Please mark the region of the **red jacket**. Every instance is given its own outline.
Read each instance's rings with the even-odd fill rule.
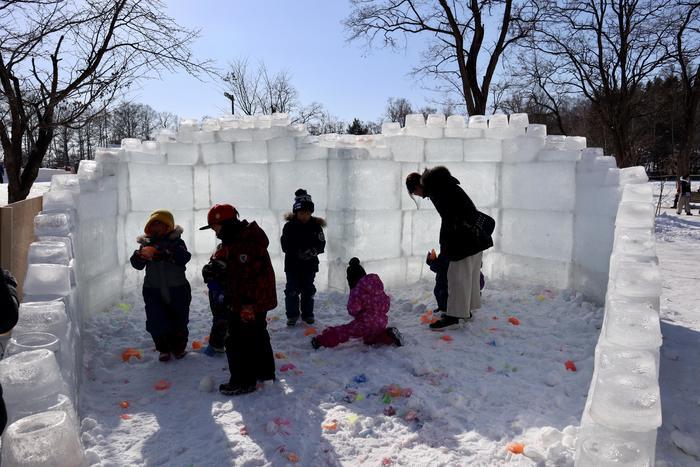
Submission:
[[[260,313],[274,309],[277,305],[275,275],[267,248],[270,242],[263,230],[254,222],[242,221],[243,225],[239,233],[228,237],[225,232],[221,243],[211,258],[226,261],[227,281],[225,285],[228,304],[233,312],[239,313],[244,306],[252,306],[255,313]]]

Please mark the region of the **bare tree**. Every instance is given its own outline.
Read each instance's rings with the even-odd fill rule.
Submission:
[[[463,2],[451,0],[352,0],[353,10],[344,23],[349,33],[349,40],[366,39],[369,47],[378,42],[380,46],[395,48],[406,45],[398,40],[412,34],[420,34],[425,37],[432,37],[421,63],[414,68],[414,73],[440,80],[443,84],[439,91],[457,93],[470,115],[486,113],[491,83],[502,55],[514,44],[530,35],[542,12],[539,5],[541,0],[471,0]],[[497,28],[494,32],[495,41],[491,44],[486,44],[487,28],[484,15],[497,21]],[[484,59],[486,64],[480,65],[480,59]]]
[[[261,102],[261,106],[263,114],[269,114],[277,112],[289,113],[296,109],[298,102],[298,93],[291,80],[291,74],[287,71],[281,71],[271,75],[268,71],[266,66],[262,63],[261,68],[261,74],[263,81],[263,90],[259,98]]]
[[[406,115],[413,113],[410,102],[404,98],[389,98],[387,102],[386,111],[386,117],[392,122],[399,122],[402,127],[405,126],[405,121]]]
[[[566,0],[551,4],[532,44],[553,59],[561,79],[591,102],[593,108],[610,131],[613,139],[614,154],[620,167],[635,165],[638,161],[638,155],[634,148],[634,121],[639,118],[639,98],[641,87],[668,60],[662,46],[668,37],[670,29],[667,13],[672,0]]]
[[[696,134],[696,123],[697,111],[700,100],[700,4],[696,2],[679,2],[675,15],[676,22],[674,39],[671,53],[673,58],[680,70],[680,79],[683,91],[683,96],[681,120],[683,138],[679,147],[677,167],[677,178],[690,174],[690,156],[693,151]]]
[[[570,77],[559,72],[558,57],[546,56],[539,52],[530,38],[520,50],[514,60],[508,60],[506,66],[510,79],[505,87],[509,94],[500,101],[502,111],[510,112],[533,112],[538,115],[546,115],[556,122],[556,127],[561,135],[569,134],[563,115],[566,105],[573,98],[574,92],[572,87],[569,83]],[[516,108],[519,102],[520,108]]]
[[[91,0],[86,2],[66,0],[26,1],[3,1],[0,8],[0,99],[8,110],[0,116],[0,137],[9,181],[8,198],[11,203],[26,198],[53,138],[57,126],[73,127],[82,125],[111,102],[114,97],[138,79],[156,77],[161,70],[182,70],[194,74],[208,69],[208,63],[195,60],[189,48],[197,33],[181,27],[163,13],[165,5],[157,0]],[[56,108],[66,104],[66,111],[59,115]],[[30,125],[32,117],[36,119],[36,127]]]
[[[249,66],[247,58],[239,58],[230,63],[228,71],[223,78],[224,82],[228,85],[228,89],[224,94],[231,102],[233,115],[235,108],[237,108],[246,115],[253,115],[257,113],[261,104],[260,96],[260,92],[262,85],[262,77],[260,68],[253,69]]]
[[[302,107],[295,113],[291,119],[292,123],[307,124],[316,121],[322,117],[325,111],[324,110],[323,105],[317,102],[313,102],[306,106]]]

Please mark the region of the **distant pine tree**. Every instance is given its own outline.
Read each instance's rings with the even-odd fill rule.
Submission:
[[[359,119],[355,118],[352,122],[348,127],[347,133],[357,135],[365,135],[369,133],[369,129],[367,125],[363,124]]]

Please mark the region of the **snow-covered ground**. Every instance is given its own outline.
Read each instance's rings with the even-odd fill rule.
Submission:
[[[700,216],[697,209],[692,210],[693,216],[676,215],[675,210],[662,209],[662,215],[656,218],[657,248],[664,284],[661,300],[661,328],[664,339],[661,351],[662,356],[660,378],[663,424],[659,432],[657,446],[657,466],[684,466],[700,465],[700,382],[700,275]]]
[[[49,190],[51,183],[50,181],[46,182],[35,182],[32,187],[28,196],[28,198],[32,198],[36,197],[41,196]],[[8,183],[4,183],[0,185],[0,206],[6,205],[8,200]]]
[[[466,327],[442,334],[431,332],[419,317],[433,305],[432,283],[424,282],[412,287],[389,290],[392,297],[391,322],[402,330],[407,344],[401,348],[371,348],[353,341],[333,349],[312,350],[306,326],[286,327],[282,305],[270,313],[270,330],[276,355],[278,380],[249,395],[232,398],[200,390],[200,383],[212,377],[217,386],[229,378],[225,357],[211,358],[193,350],[184,360],[160,363],[144,326],[144,306],[137,290],[122,303],[88,321],[85,331],[86,374],[81,391],[82,436],[90,461],[104,465],[286,465],[295,460],[298,465],[535,465],[534,459],[553,465],[573,465],[574,441],[592,373],[594,349],[602,319],[602,310],[567,291],[517,287],[510,284],[488,283],[483,296],[483,307]],[[319,292],[316,303],[317,329],[348,320],[345,294]],[[203,287],[195,290],[191,309],[190,340],[203,340],[211,322]],[[382,388],[394,384],[411,392],[385,401]],[[140,349],[144,357],[124,363],[120,355],[128,347]],[[511,453],[505,448],[509,442],[524,442],[526,456]],[[157,391],[154,386],[163,379],[172,385],[167,390]],[[574,361],[578,371],[567,371],[565,361]],[[281,300],[283,283],[278,286],[278,296]],[[128,401],[128,408],[119,407],[121,401]]]

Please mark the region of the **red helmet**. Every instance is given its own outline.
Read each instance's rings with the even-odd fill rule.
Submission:
[[[238,212],[232,205],[228,204],[215,204],[209,211],[207,217],[208,225],[202,227],[198,230],[203,230],[212,228],[212,226],[216,224],[220,224],[226,221],[233,220],[238,218]]]

